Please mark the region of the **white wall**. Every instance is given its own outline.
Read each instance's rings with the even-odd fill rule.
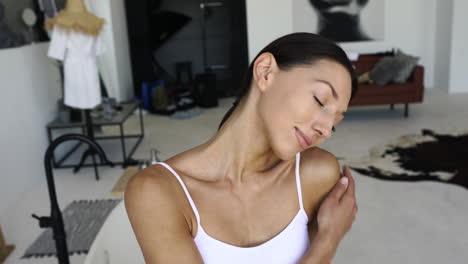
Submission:
[[[426,88],[433,88],[434,84],[434,58],[436,31],[435,32],[436,10],[436,0],[414,0],[410,1],[404,0],[386,0],[386,37],[385,41],[391,46],[401,48],[404,52],[421,57],[419,63],[425,67],[425,84]]]
[[[453,0],[445,0],[443,1],[437,1],[436,37],[435,42],[434,71],[434,87],[442,90],[448,92],[449,90],[449,85],[451,56],[452,30],[453,8]]]
[[[467,32],[468,20],[466,13],[468,9],[468,1],[464,0],[454,0],[453,11],[452,30],[451,53],[450,71],[449,92],[452,93],[468,92],[468,73],[467,69],[468,55],[467,49],[468,45],[468,36]]]
[[[101,33],[106,47],[106,52],[98,58],[98,66],[110,96],[115,98],[119,101],[126,101],[133,98],[132,75],[130,61],[130,56],[128,40],[128,35],[125,12],[124,0],[86,0],[89,11],[102,18],[104,18],[106,22]]]
[[[114,47],[114,55],[116,59],[117,77],[117,82],[120,101],[124,101],[132,99],[134,97],[133,80],[131,66],[127,24],[126,14],[124,0],[108,0],[111,4],[111,10]]]
[[[265,47],[269,43],[275,39],[293,31],[292,6],[292,2],[289,0],[246,0],[248,44],[249,60],[252,61],[259,51]]]
[[[17,48],[0,50],[0,75],[2,95],[2,102],[0,106],[0,122],[1,126],[0,135],[0,165],[2,182],[0,186],[0,217],[5,215],[1,213],[26,190],[39,181],[45,181],[45,175],[43,163],[43,157],[48,144],[45,125],[55,118],[57,100],[61,97],[60,78],[58,70],[47,56],[48,43],[43,43]]]
[[[363,43],[341,45],[346,49],[367,52],[382,51],[395,47],[401,48],[404,52],[421,57],[420,64],[425,65],[425,84],[427,88],[432,88],[434,84],[434,62],[436,33],[435,29],[436,25],[436,0],[387,0],[385,3],[385,41],[367,44]],[[275,38],[285,34],[293,32],[293,0],[283,1],[285,0],[247,0],[247,8],[249,47],[249,56],[251,61],[256,53]]]

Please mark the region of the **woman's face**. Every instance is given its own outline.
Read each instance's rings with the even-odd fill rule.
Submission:
[[[287,71],[278,70],[272,72],[270,81],[259,102],[259,113],[265,124],[268,136],[276,154],[284,159],[288,159],[296,153],[320,144],[332,135],[332,128],[337,126],[343,118],[343,114],[347,109],[351,94],[351,78],[349,73],[342,65],[330,60],[323,59],[310,66],[299,66]],[[303,134],[307,138],[305,143],[302,138]]]

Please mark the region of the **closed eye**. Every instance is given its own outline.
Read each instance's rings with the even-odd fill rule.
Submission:
[[[318,104],[322,107],[324,107],[324,106],[319,99],[315,96],[314,97],[314,98]],[[335,133],[335,129],[336,130],[334,126],[332,128],[333,133],[334,131]]]
[[[318,104],[322,107],[324,106],[320,100],[315,96],[314,97],[315,99]]]

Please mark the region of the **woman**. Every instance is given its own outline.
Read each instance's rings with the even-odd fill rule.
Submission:
[[[340,240],[350,228],[357,210],[354,194],[354,180],[346,169],[343,183],[339,183],[340,171],[338,162],[332,154],[317,147],[322,141],[331,136],[332,127],[340,122],[356,87],[356,78],[353,68],[342,49],[332,42],[317,35],[309,33],[294,33],[275,40],[261,51],[249,67],[246,82],[236,102],[221,123],[217,133],[205,143],[145,169],[131,179],[125,193],[126,208],[133,228],[147,263],[330,263]]]

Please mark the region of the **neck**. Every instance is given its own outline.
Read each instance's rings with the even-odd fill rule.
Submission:
[[[86,6],[82,0],[68,0],[65,9],[66,11],[71,12],[78,13],[83,12],[87,12]]]
[[[201,146],[201,156],[206,159],[210,160],[210,166],[216,166],[213,169],[222,175],[223,179],[218,178],[218,180],[226,180],[234,184],[256,181],[258,175],[267,174],[282,161],[279,157],[275,155],[271,147],[263,122],[258,114],[256,98],[249,98],[238,105],[236,109],[231,116],[217,133],[207,142]]]

